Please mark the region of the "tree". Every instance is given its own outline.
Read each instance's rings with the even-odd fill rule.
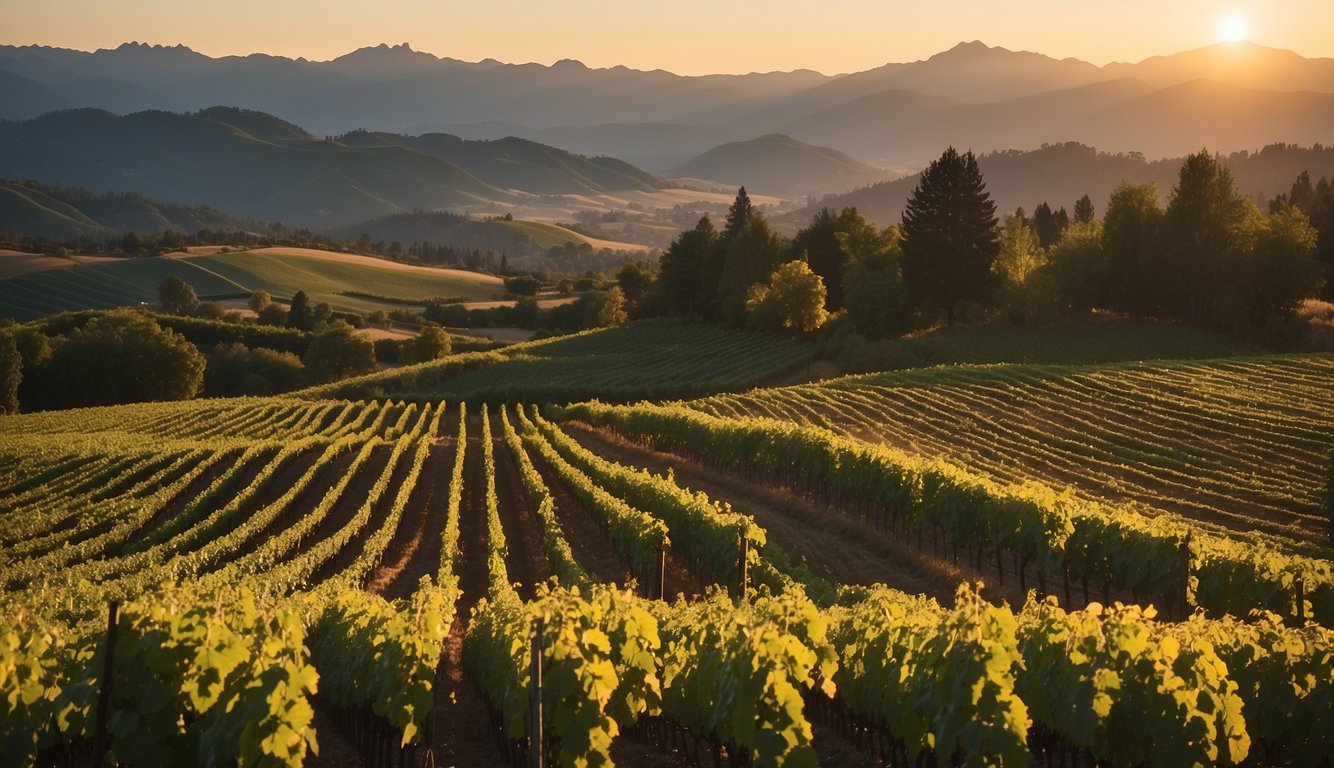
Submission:
[[[1134,184],[1123,182],[1112,193],[1103,222],[1102,243],[1106,261],[1106,290],[1108,307],[1138,316],[1147,315],[1160,306],[1162,291],[1162,267],[1158,242],[1163,216],[1158,189],[1154,183]]]
[[[55,390],[51,405],[65,407],[190,399],[196,395],[202,385],[205,366],[204,357],[180,333],[160,327],[150,316],[134,311],[115,311],[94,318],[82,327],[73,331],[54,350],[45,367],[47,385]]]
[[[516,325],[521,328],[530,330],[536,328],[540,317],[540,308],[536,298],[528,296],[520,298],[514,305],[514,319]]]
[[[1237,192],[1230,172],[1212,155],[1203,150],[1184,159],[1177,182],[1172,190],[1163,223],[1168,260],[1166,276],[1170,292],[1169,307],[1198,325],[1209,318],[1222,323],[1235,323],[1239,314],[1244,311],[1244,298],[1237,280],[1246,253],[1252,247],[1255,229],[1246,222],[1249,217],[1258,215],[1249,199]]]
[[[740,234],[758,214],[751,202],[744,186],[740,187],[736,196],[728,211],[724,230],[722,236],[723,240],[728,241]]]
[[[1085,194],[1076,201],[1074,208],[1074,214],[1073,219],[1075,223],[1087,223],[1093,221],[1095,215],[1094,206],[1089,196]]]
[[[313,307],[312,314],[312,329],[317,330],[322,330],[329,322],[333,316],[333,307],[327,302],[320,302]]]
[[[1321,263],[1315,258],[1318,235],[1305,213],[1294,206],[1287,206],[1266,218],[1257,238],[1249,283],[1250,289],[1250,311],[1252,320],[1262,320],[1272,314],[1291,315],[1302,300],[1318,295],[1325,280]]]
[[[323,382],[333,381],[374,371],[376,366],[374,345],[370,339],[356,332],[346,323],[337,320],[313,338],[303,358],[307,370],[317,380]]]
[[[1001,247],[996,263],[997,268],[1010,286],[1022,286],[1032,272],[1046,263],[1046,257],[1034,228],[1018,215],[1006,216],[1005,226],[1001,238]]]
[[[859,215],[856,222],[850,223],[845,231],[839,233],[840,245],[849,258],[844,273],[844,308],[855,330],[867,338],[883,338],[906,330],[910,302],[900,269],[902,231],[896,224],[881,231]]]
[[[503,279],[506,291],[517,296],[535,296],[541,287],[541,281],[535,277],[528,275],[521,275]]]
[[[1064,207],[1054,212],[1047,203],[1043,202],[1035,208],[1031,223],[1038,236],[1040,246],[1045,249],[1049,248],[1059,242],[1063,233],[1070,223],[1070,219]]]
[[[286,325],[295,328],[306,331],[310,331],[314,323],[314,315],[309,303],[309,298],[303,290],[299,290],[293,297],[288,311]]]
[[[823,325],[828,316],[825,306],[825,287],[820,276],[814,274],[806,263],[800,260],[794,260],[781,265],[773,272],[768,283],[760,283],[751,287],[746,300],[747,321],[753,327],[763,329],[788,329],[804,333],[813,332]]]
[[[450,335],[442,328],[433,324],[424,326],[416,337],[405,340],[402,344],[398,359],[405,364],[411,364],[431,361],[448,356],[452,350],[452,341]]]
[[[199,300],[193,287],[177,276],[173,275],[167,278],[159,285],[158,292],[160,306],[163,311],[172,314],[187,315],[194,311],[199,304]]]
[[[836,310],[842,306],[842,280],[845,258],[838,241],[838,220],[828,207],[822,207],[812,218],[811,223],[796,233],[792,243],[792,252],[807,263],[812,272],[820,276],[826,286],[826,310]]]
[[[259,324],[281,327],[287,324],[289,313],[290,312],[277,303],[273,303],[266,306],[258,312],[256,320]]]
[[[746,320],[746,297],[751,286],[767,280],[782,261],[787,250],[780,235],[773,231],[763,217],[755,214],[742,230],[727,243],[722,275],[717,285],[720,309],[724,320],[734,325],[743,325]]]
[[[956,305],[962,300],[985,301],[991,297],[997,282],[992,268],[999,251],[996,210],[972,152],[961,155],[951,146],[924,170],[903,211],[902,275],[918,304],[931,302],[944,307],[949,325],[954,323]]]
[[[1095,220],[1071,225],[1059,242],[1048,252],[1047,265],[1040,272],[1047,272],[1054,279],[1057,289],[1057,301],[1064,312],[1075,316],[1086,315],[1097,305],[1102,287],[1106,281],[1106,257],[1104,246],[1103,224]]]
[[[0,330],[0,413],[14,414],[19,412],[19,388],[23,377],[22,360],[15,335],[7,330]]]
[[[247,304],[248,308],[258,316],[264,309],[272,304],[272,298],[268,291],[259,290],[253,292],[249,298]]]
[[[616,278],[617,284],[623,294],[623,298],[627,306],[634,306],[638,304],[650,289],[654,280],[652,272],[643,265],[632,262],[626,262],[617,273]]]
[[[680,233],[672,242],[659,261],[659,277],[656,284],[663,310],[672,315],[707,318],[714,315],[717,302],[717,281],[710,282],[715,273],[713,266],[719,234],[708,217],[704,215],[693,229]]]
[[[597,312],[597,325],[604,327],[621,325],[627,321],[626,300],[620,286],[614,286],[607,291]]]

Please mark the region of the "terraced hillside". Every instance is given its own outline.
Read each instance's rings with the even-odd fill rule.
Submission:
[[[1325,469],[1334,443],[1334,355],[1302,355],[1080,366],[1033,366],[1013,365],[945,367],[838,379],[815,385],[722,395],[691,404],[700,411],[728,418],[757,416],[825,427],[859,439],[889,445],[914,455],[938,457],[1006,483],[1035,480],[1054,487],[1072,487],[1085,497],[1178,514],[1219,529],[1262,532],[1305,541],[1326,540],[1329,523],[1322,508]]]

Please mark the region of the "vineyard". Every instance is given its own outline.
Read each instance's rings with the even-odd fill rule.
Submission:
[[[814,344],[762,333],[753,333],[671,319],[658,319],[511,345],[501,350],[455,355],[433,362],[400,367],[307,390],[310,397],[379,398],[388,396],[433,402],[443,399],[473,403],[571,402],[593,398],[615,402],[631,402],[645,398],[690,397],[757,386],[799,369],[815,355]]]
[[[375,765],[751,765],[882,764],[1327,765],[1334,737],[1327,725],[1334,695],[1334,580],[1327,560],[1187,528],[1171,516],[1146,517],[1031,482],[1019,485],[789,421],[711,417],[704,409],[769,405],[775,391],[681,405],[530,407],[270,398],[88,409],[0,418],[0,568],[6,624],[0,632],[0,764],[295,765],[347,761]],[[1315,357],[1289,364],[1284,426],[1315,430],[1293,410],[1329,395],[1307,381],[1330,363]],[[818,544],[831,530],[859,557],[861,568]],[[1263,372],[1241,362],[1230,366],[1262,392]],[[1171,407],[1222,408],[1178,393]],[[1261,420],[1234,402],[1232,418]]]
[[[1085,366],[994,366],[938,368],[843,378],[816,385],[723,395],[693,404],[702,411],[723,418],[760,417],[824,427],[852,437],[950,461],[1005,484],[1035,481],[1054,487],[1073,487],[1084,498],[1178,515],[1217,531],[1260,531],[1287,542],[1328,542],[1329,522],[1323,510],[1324,472],[1334,441],[1334,356],[1314,355]]]

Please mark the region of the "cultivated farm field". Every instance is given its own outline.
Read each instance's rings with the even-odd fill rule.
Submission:
[[[0,418],[0,551],[9,624],[0,631],[7,764],[84,762],[103,749],[123,764],[396,764],[521,765],[537,746],[552,764],[615,761],[624,764],[885,765],[925,759],[983,764],[1086,761],[1129,766],[1252,762],[1319,766],[1334,746],[1322,724],[1334,693],[1334,578],[1325,559],[1187,526],[1182,518],[1099,503],[1032,480],[1020,485],[789,420],[708,414],[732,396],[682,404],[530,406],[295,398],[213,400],[76,410]],[[1299,383],[1314,359],[1237,361],[1233,367]],[[116,632],[107,631],[108,604],[117,604]],[[758,404],[785,389],[754,392]]]
[[[416,267],[373,258],[305,249],[276,248],[211,254],[112,260],[60,269],[38,270],[0,281],[0,317],[10,317],[21,322],[67,311],[157,304],[159,285],[170,276],[177,276],[193,287],[201,298],[244,298],[254,291],[264,290],[285,300],[304,289],[313,302],[326,301],[339,311],[367,312],[435,298],[490,299],[504,292],[502,279],[465,271]]]
[[[942,458],[1005,484],[1033,480],[1055,487],[1072,487],[1081,495],[1117,504],[1132,503],[1147,512],[1172,512],[1214,529],[1259,531],[1300,542],[1328,542],[1329,521],[1323,509],[1326,467],[1334,442],[1334,355],[1290,355],[1183,361],[1135,362],[1085,366],[1015,365],[945,367],[841,378],[813,385],[722,395],[692,404],[701,411],[725,418],[763,417],[823,427],[863,440],[888,445],[917,455]]]

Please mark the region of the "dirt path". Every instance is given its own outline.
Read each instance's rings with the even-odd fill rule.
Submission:
[[[415,591],[422,576],[438,573],[447,513],[449,485],[455,454],[453,440],[441,439],[433,444],[423,466],[420,478],[410,497],[396,533],[387,550],[383,563],[374,570],[368,580],[366,590],[390,600],[410,597]]]
[[[404,452],[391,473],[389,482],[384,491],[378,498],[369,498],[374,484],[381,475],[387,462],[377,463],[378,455],[373,456],[366,469],[374,469],[373,475],[364,473],[348,487],[348,491],[358,503],[346,519],[332,520],[333,514],[326,518],[325,523],[330,525],[328,536],[335,534],[345,526],[367,500],[371,503],[369,518],[334,555],[322,563],[312,579],[312,583],[320,583],[349,568],[363,552],[368,539],[379,530],[388,517],[397,496],[398,490],[406,482],[412,466],[415,448]],[[357,481],[366,478],[369,483],[363,491]],[[387,445],[383,447],[386,453],[392,454],[392,445]],[[322,540],[325,536],[311,537],[314,541]]]
[[[570,491],[566,485],[542,458],[534,452],[529,452],[529,457],[542,479],[553,499],[555,512],[575,560],[592,578],[600,582],[626,587],[633,578],[631,570],[626,560],[617,552],[608,535],[595,518]]]
[[[774,543],[785,549],[795,562],[804,562],[814,573],[837,583],[869,585],[880,582],[909,593],[923,593],[952,605],[955,588],[969,574],[932,559],[888,535],[837,513],[815,509],[808,501],[784,489],[764,485],[708,467],[686,457],[647,448],[582,424],[568,423],[561,426],[581,444],[607,458],[661,472],[672,469],[679,484],[707,493],[711,498],[729,502],[736,512],[752,515]]]
[[[506,768],[493,738],[485,701],[472,680],[464,673],[462,657],[463,643],[473,607],[487,593],[488,575],[487,561],[488,541],[485,513],[485,490],[482,484],[481,421],[474,417],[469,419],[464,472],[464,494],[460,512],[460,554],[455,566],[462,594],[457,605],[456,618],[447,639],[442,674],[438,676],[435,688],[434,724],[436,765],[487,768]]]
[[[523,600],[527,601],[533,598],[536,586],[552,577],[552,570],[542,544],[541,525],[528,502],[514,458],[504,441],[498,419],[493,419],[491,436],[494,452],[496,472],[496,489],[499,512],[507,546],[507,567],[511,581],[518,584],[516,589]]]
[[[191,503],[201,495],[223,474],[234,467],[242,454],[238,453],[234,458],[218,461],[189,483],[184,489],[165,504],[149,519],[132,532],[123,542],[108,547],[103,557],[114,557],[122,555],[127,549],[132,549],[165,520],[176,518]],[[241,469],[242,479],[248,482],[257,474],[263,462],[255,461],[252,466]],[[246,487],[233,480],[233,487]]]

